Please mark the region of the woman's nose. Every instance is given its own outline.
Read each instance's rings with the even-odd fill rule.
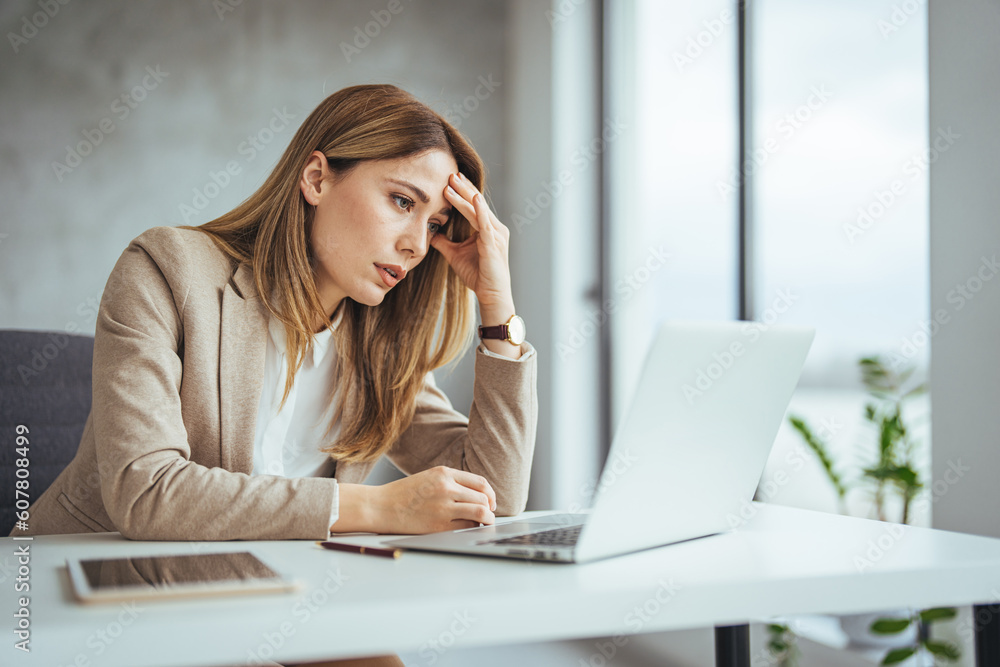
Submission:
[[[408,226],[405,234],[401,237],[399,248],[404,251],[410,251],[416,258],[422,258],[427,252],[429,244],[429,233],[427,230],[428,221],[424,220],[419,220],[415,223]]]

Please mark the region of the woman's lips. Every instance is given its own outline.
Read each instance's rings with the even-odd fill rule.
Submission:
[[[375,265],[383,281],[388,287],[392,288],[401,280],[405,277],[406,270],[397,265],[385,264],[386,265],[376,264]]]

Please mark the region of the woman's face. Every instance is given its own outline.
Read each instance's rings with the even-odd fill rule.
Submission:
[[[362,161],[343,178],[333,178],[322,153],[315,152],[304,170],[300,186],[307,201],[316,208],[309,242],[313,253],[316,284],[325,310],[329,316],[344,297],[371,306],[381,303],[386,293],[427,255],[431,236],[447,222],[452,208],[443,195],[450,175],[458,171],[457,164],[451,154],[442,150],[433,150],[400,159]]]

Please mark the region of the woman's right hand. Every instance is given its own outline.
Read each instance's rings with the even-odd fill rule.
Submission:
[[[443,466],[438,466],[396,481],[372,488],[370,509],[377,533],[388,534],[419,534],[477,527],[481,524],[491,525],[495,522],[496,495],[487,480],[480,475]]]

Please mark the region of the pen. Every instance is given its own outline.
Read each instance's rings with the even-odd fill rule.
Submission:
[[[388,549],[373,547],[368,547],[328,541],[318,541],[315,543],[327,549],[379,556],[387,557],[397,559],[401,557],[402,549],[396,548],[392,549]]]

